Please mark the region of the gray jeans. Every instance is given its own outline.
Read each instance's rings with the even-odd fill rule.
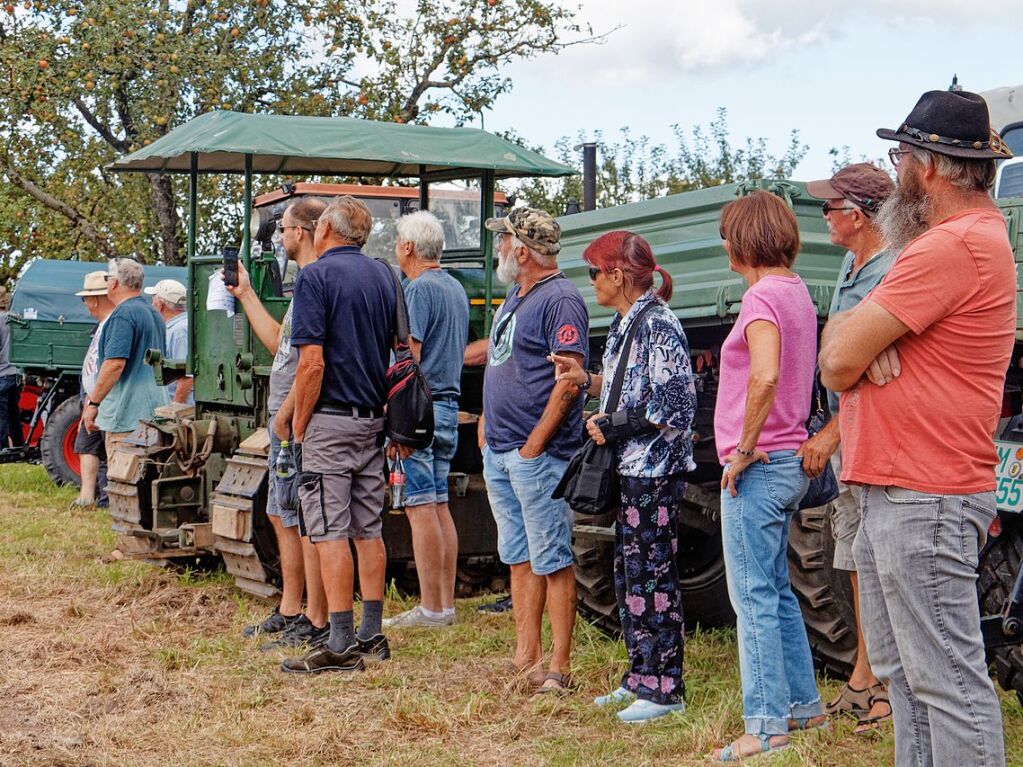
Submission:
[[[861,622],[873,671],[888,685],[894,717],[896,762],[899,767],[945,765],[952,767],[1004,767],[1005,761],[1000,705],[987,669],[981,633],[976,585],[978,556],[995,513],[994,493],[939,496],[896,487],[863,486],[861,525],[853,548],[859,579]]]

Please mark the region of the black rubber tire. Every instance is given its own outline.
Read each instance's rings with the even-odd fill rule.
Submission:
[[[680,525],[677,561],[681,581],[685,622],[687,627],[715,628],[734,624],[734,614],[731,609],[728,596],[720,537],[720,533],[709,535],[686,525]],[[613,543],[590,538],[578,537],[573,542],[573,548],[579,613],[586,619],[607,633],[614,635],[621,631],[613,577]],[[597,517],[578,517],[576,523],[611,528],[615,516],[611,513]]]
[[[1000,613],[1012,587],[1017,573],[1023,561],[1023,525],[1019,520],[1002,515],[1002,530],[998,537],[990,538],[981,554],[978,570],[978,593],[982,616]],[[988,650],[988,661],[995,672],[1000,686],[1007,691],[1014,691],[1023,705],[1023,646],[1017,645]]]
[[[81,484],[80,476],[69,467],[64,455],[64,440],[68,430],[74,428],[81,416],[80,400],[76,394],[66,398],[51,410],[39,442],[41,460],[52,481],[58,485],[72,485],[79,488]]]
[[[800,603],[811,649],[817,667],[831,676],[846,679],[856,661],[857,633],[851,581],[848,572],[834,569],[833,562],[835,544],[831,526],[831,511],[834,507],[828,506],[802,510],[796,513],[789,528],[788,557],[791,585]]]

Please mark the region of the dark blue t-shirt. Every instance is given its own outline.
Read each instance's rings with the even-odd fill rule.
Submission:
[[[492,325],[484,385],[485,436],[488,446],[498,453],[523,447],[545,409],[555,383],[554,366],[546,358],[551,353],[571,352],[583,354],[585,367],[588,363],[588,314],[579,290],[560,274],[537,283],[525,297],[519,298],[517,285],[512,286]],[[569,459],[581,444],[581,414],[584,399],[580,396],[576,405],[547,446],[546,451],[561,459]],[[525,304],[511,315],[512,310],[525,299]],[[500,343],[494,343],[500,333]]]
[[[454,277],[440,269],[429,269],[414,280],[405,280],[404,293],[407,305],[411,336],[422,343],[420,366],[433,396],[459,395],[461,374],[469,324],[469,303],[464,289]]]
[[[359,407],[382,407],[386,400],[385,376],[395,325],[396,294],[394,283],[387,266],[364,255],[357,246],[346,246],[329,249],[317,260],[300,271],[294,289],[291,344],[295,346],[312,345],[322,346],[325,365],[320,401]]]

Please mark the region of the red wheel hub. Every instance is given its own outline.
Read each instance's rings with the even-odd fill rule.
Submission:
[[[81,477],[80,456],[74,452],[74,444],[80,423],[80,419],[76,419],[71,425],[65,433],[62,440],[62,449],[64,459],[70,470],[77,476]]]

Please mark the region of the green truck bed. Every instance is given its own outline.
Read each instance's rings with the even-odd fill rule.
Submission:
[[[590,313],[592,332],[603,336],[614,312],[596,304],[582,253],[586,246],[600,234],[617,229],[628,229],[648,239],[657,260],[671,275],[675,284],[671,307],[688,328],[730,324],[737,315],[746,286],[741,277],[730,271],[719,235],[720,210],[741,191],[762,187],[790,199],[799,223],[802,243],[794,268],[805,281],[821,318],[826,316],[845,250],[831,244],[821,210],[821,201],[807,196],[803,182],[767,180],[746,185],[730,184],[616,207],[561,217],[562,247],[559,263],[565,272],[580,288]],[[1015,198],[998,201],[1006,216],[1017,263],[1017,338],[1023,341],[1023,293],[1019,292],[1023,281],[1023,232],[1019,222],[1023,211],[1023,199]]]
[[[37,259],[27,265],[18,280],[13,295],[8,321],[11,336],[10,361],[22,370],[35,373],[50,372],[76,372],[80,370],[95,323],[75,293],[81,290],[85,274],[106,268],[104,263],[48,259]],[[175,279],[187,284],[187,269],[180,267],[145,266],[145,285],[150,286],[162,279]]]

